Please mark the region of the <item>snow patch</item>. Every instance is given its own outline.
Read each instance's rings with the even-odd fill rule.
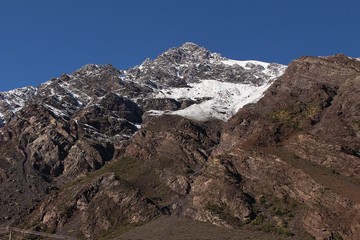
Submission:
[[[258,65],[262,66],[266,69],[269,65],[269,63],[253,60],[246,60],[242,61],[238,60],[226,59],[227,60],[222,60],[221,63],[228,65],[232,65],[230,66],[236,65],[240,66],[246,69],[251,69],[250,64]]]
[[[153,116],[160,116],[166,113],[168,113],[168,111],[154,110],[150,110],[146,112],[148,115]]]
[[[1,112],[0,113],[0,127],[4,125],[6,122],[4,114]]]
[[[36,93],[37,89],[33,87],[24,87],[4,92],[0,92],[0,126],[6,123],[5,118],[10,116],[21,110],[25,105],[29,99],[33,97]]]
[[[63,111],[52,106],[48,104],[44,104],[45,107],[49,110],[54,113],[55,116],[60,117],[67,117],[67,114]]]
[[[232,66],[237,65],[242,67],[247,70],[251,70],[259,66],[263,68],[263,70],[259,71],[266,75],[270,78],[276,78],[280,76],[285,72],[286,66],[284,65],[279,64],[275,63],[270,63],[253,60],[246,60],[242,61],[238,60],[226,59],[226,60],[219,61],[225,65],[229,65]]]
[[[182,116],[200,121],[204,121],[213,118],[220,119],[226,121],[237,112],[240,108],[249,103],[253,103],[259,100],[262,96],[265,90],[271,85],[272,81],[260,86],[249,84],[239,84],[226,82],[222,82],[215,80],[204,80],[200,82],[191,84],[189,88],[171,88],[161,92],[154,97],[159,98],[164,98],[187,99],[197,100],[206,99],[200,103],[194,104],[184,109],[172,112],[171,114],[181,115]],[[162,111],[152,111],[152,114],[162,114]]]

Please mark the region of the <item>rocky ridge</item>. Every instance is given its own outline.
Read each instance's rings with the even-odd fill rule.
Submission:
[[[0,92],[0,127],[1,127],[10,119],[14,117],[16,112],[18,112],[21,108],[25,106],[28,101],[36,94],[36,88],[32,87],[25,87],[21,88],[5,92]]]
[[[176,114],[192,118],[196,118],[194,111],[201,108],[202,120],[213,118],[228,120],[241,106],[258,100],[263,92],[270,86],[272,82],[284,72],[286,66],[274,63],[270,64],[257,61],[240,61],[230,60],[197,45],[192,43],[185,43],[181,47],[169,49],[154,60],[147,59],[140,65],[127,70],[119,70],[109,64],[105,65],[88,64],[71,74],[65,74],[42,84],[37,88],[26,88],[2,93],[5,104],[7,102],[11,111],[9,115],[9,120],[25,105],[23,101],[19,106],[20,99],[26,100],[36,94],[34,102],[46,101],[43,105],[55,114],[65,117],[70,117],[76,110],[91,104],[96,104],[99,99],[110,92],[118,94],[135,102],[151,115],[167,113],[187,108],[191,105],[197,106],[196,110],[188,109],[184,112],[176,112]],[[7,110],[3,107],[1,113],[5,114]],[[242,105],[237,104],[242,101]]]
[[[120,235],[126,228],[143,224],[161,216],[179,216],[224,227],[257,231],[275,235],[279,238],[306,239],[312,236],[318,239],[358,239],[359,225],[359,187],[358,164],[359,160],[358,107],[359,61],[340,55],[329,57],[306,57],[293,61],[286,70],[284,66],[253,61],[239,61],[229,60],[191,43],[186,43],[179,48],[172,48],[153,60],[147,60],[142,64],[126,71],[117,69],[110,65],[87,65],[71,74],[65,74],[39,86],[34,94],[22,108],[8,118],[5,125],[0,130],[0,148],[3,154],[0,158],[0,184],[4,190],[0,198],[2,205],[0,212],[2,224],[11,222],[15,225],[91,239]],[[227,100],[215,105],[222,97]],[[211,91],[212,86],[223,91]],[[206,91],[200,91],[206,85]]]

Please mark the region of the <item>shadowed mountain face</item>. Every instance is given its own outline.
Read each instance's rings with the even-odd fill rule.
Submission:
[[[87,65],[71,74],[50,80],[36,88],[28,88],[0,94],[0,105],[2,124],[0,131],[0,184],[3,190],[0,194],[0,223],[89,239],[116,238],[133,227],[132,235],[137,233],[136,228],[141,225],[161,227],[162,222],[155,219],[171,216],[233,229],[235,235],[254,233],[258,239],[312,239],[360,239],[360,178],[359,174],[360,152],[360,62],[342,55],[330,57],[303,57],[292,62],[285,71],[285,66],[254,61],[236,61],[227,59],[191,43],[187,43],[180,47],[170,49],[154,60],[147,60],[140,65],[128,70],[119,70],[112,66]],[[163,231],[163,238],[169,238],[172,231]],[[176,232],[179,239],[186,236]]]

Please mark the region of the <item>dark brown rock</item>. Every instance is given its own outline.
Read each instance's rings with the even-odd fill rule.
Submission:
[[[224,127],[220,144],[212,155],[231,162],[239,174],[244,177],[244,187],[265,193],[269,191],[280,199],[289,197],[305,204],[307,210],[302,222],[303,227],[317,239],[331,239],[337,236],[341,236],[345,239],[358,239],[359,213],[357,208],[360,198],[358,180],[359,158],[357,157],[360,141],[357,135],[358,130],[354,125],[359,119],[356,109],[359,101],[357,89],[360,89],[359,72],[360,62],[342,55],[324,58],[305,57],[291,63],[283,76],[278,79],[268,90],[263,98],[255,105],[248,106],[240,110]],[[349,177],[345,179],[342,174]]]

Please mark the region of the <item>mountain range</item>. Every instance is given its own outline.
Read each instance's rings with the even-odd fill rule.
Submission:
[[[139,65],[126,70],[120,70],[111,65],[89,64],[70,74],[63,74],[36,87],[26,87],[0,93],[0,185],[3,190],[0,194],[0,226],[11,226],[84,239],[328,239],[360,239],[360,60],[340,54],[327,57],[302,57],[291,62],[289,66],[252,60],[246,61],[231,60],[192,43],[186,43],[179,47],[169,49],[153,60],[147,59]]]

